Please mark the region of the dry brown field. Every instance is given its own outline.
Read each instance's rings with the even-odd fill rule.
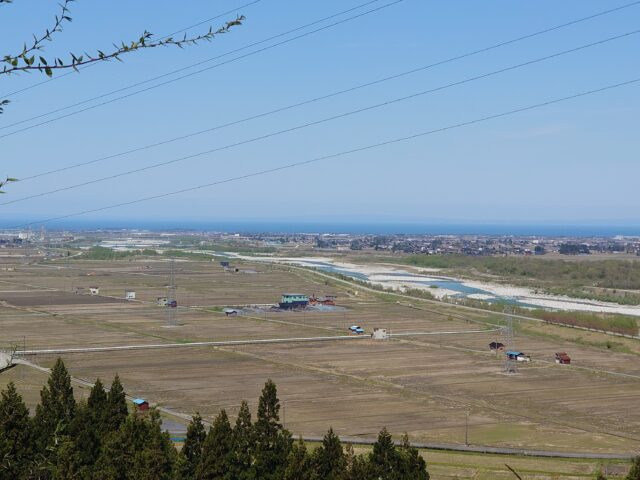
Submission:
[[[502,339],[497,332],[404,337],[386,341],[364,340],[143,350],[61,355],[74,377],[109,381],[117,371],[130,394],[148,399],[152,403],[184,415],[199,412],[209,420],[223,407],[233,414],[243,398],[254,407],[265,380],[270,377],[278,385],[286,426],[296,435],[322,435],[330,425],[341,435],[372,437],[384,426],[398,435],[406,431],[414,441],[464,443],[465,417],[469,411],[469,440],[471,444],[578,452],[627,453],[640,452],[640,357],[636,341],[522,321],[516,328],[515,346],[531,355],[534,361],[520,366],[518,375],[502,374],[502,357],[488,352],[488,342]],[[28,265],[21,259],[3,257],[3,266],[15,269],[0,271],[0,345],[26,345],[27,349],[81,347],[345,335],[349,325],[358,324],[370,331],[377,326],[395,333],[478,330],[503,320],[494,314],[468,311],[447,305],[396,300],[287,267],[245,263],[240,265],[257,273],[226,273],[214,262],[184,260],[176,262],[179,327],[166,327],[166,308],[155,305],[156,298],[167,294],[168,262],[164,260],[42,262]],[[230,318],[219,311],[224,307],[275,303],[285,291],[336,295],[343,310],[331,312],[278,312],[266,310]],[[13,378],[32,408],[38,400],[37,392],[47,376],[21,366],[0,376],[0,387]],[[555,365],[552,358],[556,351],[568,351],[574,363],[570,366]],[[75,287],[100,286],[100,297],[74,294]],[[35,356],[30,359],[43,367],[51,366],[57,356]],[[136,301],[124,301],[124,289],[136,290]],[[614,341],[614,348],[606,348],[606,341]]]

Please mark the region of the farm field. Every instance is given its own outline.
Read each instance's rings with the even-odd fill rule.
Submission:
[[[375,326],[405,336],[381,342],[368,339],[314,342],[77,353],[61,354],[72,375],[89,381],[99,377],[108,382],[118,372],[128,392],[178,415],[199,412],[209,421],[224,407],[233,416],[243,398],[254,406],[267,377],[277,383],[286,425],[295,435],[318,436],[331,425],[342,436],[373,438],[383,425],[396,434],[408,433],[412,441],[464,444],[467,412],[469,444],[573,452],[634,454],[640,450],[640,364],[635,341],[523,321],[516,325],[515,346],[533,357],[531,363],[519,365],[519,373],[509,376],[502,373],[503,357],[488,350],[490,341],[504,341],[494,326],[504,323],[500,316],[418,301],[400,301],[289,267],[245,262],[238,265],[248,273],[226,273],[214,262],[186,260],[175,261],[179,327],[166,326],[166,307],[156,306],[156,298],[167,295],[168,260],[146,260],[45,262],[26,265],[22,259],[4,257],[0,285],[0,342],[5,349],[15,344],[28,350],[174,343],[347,335],[349,325],[360,325],[369,333]],[[286,291],[337,296],[340,309],[325,311],[280,311],[257,307],[235,316],[225,316],[222,308],[273,304]],[[31,408],[47,375],[24,365],[0,375],[0,387],[13,378]],[[49,368],[58,355],[33,355],[27,360]],[[556,351],[567,351],[572,358],[572,366],[556,365],[553,360]],[[100,296],[80,295],[73,292],[79,287],[99,286]],[[578,478],[595,465],[595,461],[572,469]],[[124,301],[124,289],[136,290],[135,301]],[[618,342],[618,348],[606,348],[606,341]],[[440,478],[451,478],[442,465]],[[458,478],[470,478],[462,467]],[[472,478],[502,478],[497,474]],[[487,330],[481,333],[461,333],[470,330]]]

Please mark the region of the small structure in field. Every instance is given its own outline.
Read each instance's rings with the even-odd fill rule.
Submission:
[[[89,290],[90,295],[95,295],[93,296],[99,295],[99,287],[95,286],[91,286],[90,285]]]
[[[149,410],[150,407],[148,401],[145,400],[140,398],[139,398],[132,400],[135,405],[138,411],[144,412]]]
[[[136,292],[132,290],[125,290],[125,299],[128,300],[135,300],[136,298]]]
[[[309,299],[307,295],[294,293],[287,293],[283,294],[279,303],[279,307],[282,309],[290,309],[305,308],[309,303]]]
[[[162,306],[167,306],[168,302],[168,298],[166,297],[157,297],[156,302],[157,305]]]
[[[230,262],[228,261],[220,261],[219,263],[221,267],[225,268],[225,269],[230,267]]]
[[[492,352],[503,351],[505,347],[505,346],[503,343],[494,341],[489,344],[490,349]]]
[[[522,352],[516,351],[508,351],[507,350],[506,355],[509,360],[515,360],[519,362],[529,362],[531,361],[531,357]]]
[[[374,328],[373,331],[372,335],[372,339],[377,340],[385,340],[389,338],[389,336],[386,329],[378,328]]]
[[[566,352],[558,352],[556,353],[555,354],[555,363],[560,364],[565,364],[567,365],[571,363],[571,359],[570,358],[567,354]]]
[[[327,295],[323,297],[318,297],[313,294],[309,299],[309,304],[314,305],[324,305],[335,306],[337,302],[335,302],[337,297],[334,295]]]

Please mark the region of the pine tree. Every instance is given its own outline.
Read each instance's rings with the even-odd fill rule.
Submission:
[[[206,431],[200,415],[197,413],[193,417],[188,427],[185,441],[182,449],[179,455],[179,460],[180,464],[178,478],[186,480],[194,479],[197,465],[200,463],[203,444],[206,438]]]
[[[292,446],[291,450],[288,456],[286,471],[285,469],[283,480],[319,480],[325,477],[318,477],[315,472],[313,462],[310,455],[307,452],[306,446],[301,437],[298,442]]]
[[[136,451],[133,466],[128,478],[132,480],[171,480],[173,476],[174,468],[177,458],[177,453],[167,431],[163,432],[161,428],[161,420],[159,412],[154,409],[142,418],[145,426],[144,446]],[[132,415],[132,417],[141,417],[138,415]]]
[[[95,466],[93,478],[109,480],[170,480],[172,476],[176,459],[176,453],[167,432],[162,432],[160,417],[156,410],[151,410],[148,415],[128,415],[117,431],[108,434]]]
[[[254,426],[256,444],[255,451],[255,464],[256,476],[262,480],[281,480],[286,467],[288,455],[293,442],[288,431],[284,430],[279,421],[279,412],[280,406],[275,384],[269,379],[263,388],[258,407],[258,418]]]
[[[626,480],[640,480],[640,456],[636,456],[633,461],[631,468],[626,478]]]
[[[124,389],[117,374],[116,374],[107,397],[106,413],[106,425],[105,427],[107,432],[116,432],[124,422],[128,415],[128,411]]]
[[[233,447],[234,459],[232,471],[234,479],[243,480],[250,480],[255,478],[255,472],[253,466],[253,456],[255,445],[255,437],[252,425],[251,414],[248,405],[246,401],[242,401],[233,431],[232,439]]]
[[[87,401],[87,406],[91,414],[95,429],[101,434],[106,431],[107,427],[108,409],[108,396],[100,379],[98,378],[91,391]]]
[[[61,358],[58,358],[51,372],[47,385],[41,391],[41,402],[36,408],[36,413],[33,422],[36,439],[36,447],[38,452],[48,457],[51,450],[60,440],[65,433],[73,419],[76,407],[70,376]]]
[[[412,446],[409,441],[407,433],[405,433],[402,439],[398,452],[399,465],[398,466],[398,474],[399,478],[409,478],[417,480],[429,480],[429,475],[426,468],[426,462],[419,453],[418,449]]]
[[[10,382],[0,395],[0,478],[21,478],[27,470],[31,457],[31,430],[29,412],[22,398],[18,393],[13,382]]]
[[[86,403],[82,403],[77,406],[75,416],[68,430],[68,437],[65,438],[57,452],[56,468],[57,478],[90,478],[93,467],[100,453],[100,449],[102,433],[96,429],[92,412]]]
[[[371,466],[373,476],[382,480],[390,480],[396,478],[395,473],[397,472],[398,460],[398,455],[393,441],[385,426],[379,434],[377,441],[373,446],[373,449],[369,456],[369,462]]]
[[[319,478],[330,480],[338,480],[343,479],[346,473],[346,458],[340,441],[338,437],[331,427],[328,432],[324,437],[321,446],[316,449],[313,456],[313,460],[315,471]]]
[[[226,411],[222,410],[215,420],[203,444],[201,458],[196,470],[196,478],[199,480],[214,480],[230,478],[230,471],[233,464],[232,449],[232,429]]]

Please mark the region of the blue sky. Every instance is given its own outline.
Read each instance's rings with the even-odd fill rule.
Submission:
[[[117,218],[130,221],[301,220],[360,222],[481,222],[633,224],[640,220],[638,111],[640,106],[640,83],[545,108],[281,172],[90,215],[84,218],[99,222]],[[481,2],[405,0],[374,13],[198,75],[52,123],[0,139],[0,173],[21,178],[47,170],[89,160],[232,121],[438,61],[617,6],[625,2],[578,0],[503,1]],[[0,217],[6,222],[46,218],[164,193],[441,127],[640,77],[640,34],[549,61],[407,101],[154,170],[11,205],[0,205]],[[12,185],[1,202],[230,144],[460,80],[638,29],[639,5],[582,24],[345,95],[175,143],[66,172]],[[230,51],[363,3],[351,0],[263,1],[237,11],[247,17],[244,25],[208,44],[190,48],[146,51],[124,58],[125,62],[103,64],[9,97],[12,102],[0,118],[0,128]],[[73,22],[46,47],[49,54],[109,48],[111,42],[135,38],[145,28],[161,36],[250,2],[246,1],[126,1],[94,2],[83,0],[72,4]],[[54,2],[17,2],[0,8],[0,54],[21,49],[22,42],[49,24],[56,11]],[[36,75],[0,77],[0,97],[45,79]],[[389,3],[381,0],[355,14]],[[12,132],[16,127],[0,129],[0,135]]]

